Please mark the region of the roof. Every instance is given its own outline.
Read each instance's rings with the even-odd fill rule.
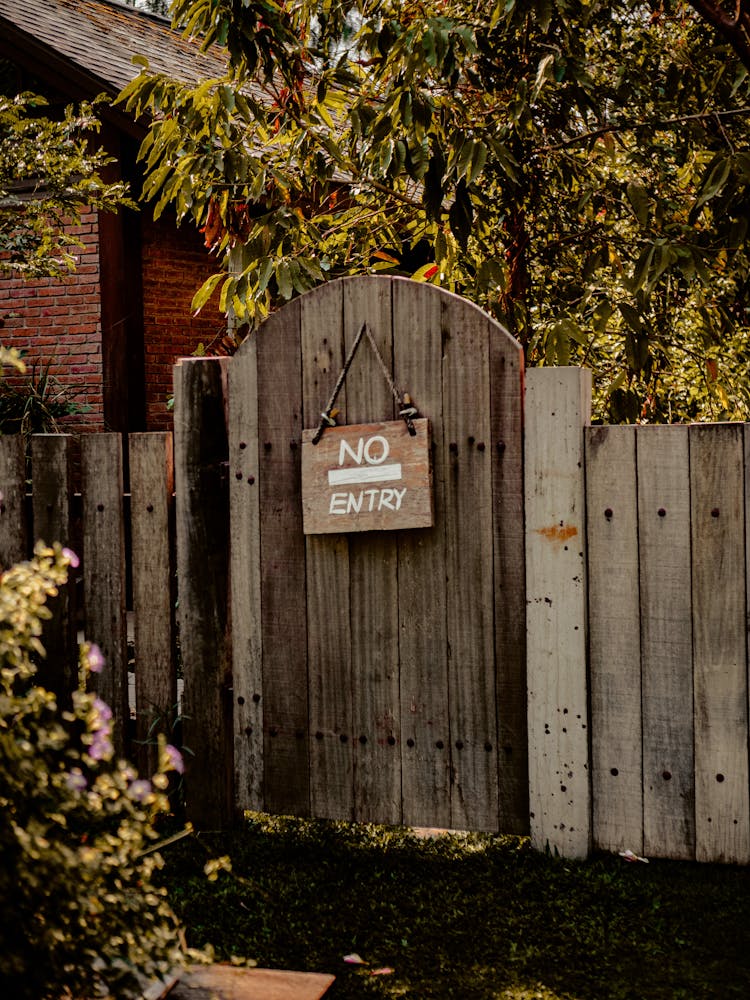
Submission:
[[[19,61],[22,53],[33,54],[35,71],[41,75],[45,67],[57,67],[57,75],[69,68],[79,87],[88,83],[92,95],[103,90],[115,95],[141,70],[132,63],[132,55],[139,54],[146,57],[152,70],[163,73],[186,83],[222,76],[226,70],[226,59],[217,52],[201,53],[197,40],[185,38],[171,27],[169,20],[112,0],[0,0],[0,54],[13,61]]]

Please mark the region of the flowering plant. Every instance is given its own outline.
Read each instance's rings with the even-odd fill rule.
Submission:
[[[178,922],[154,876],[161,863],[155,822],[168,811],[168,772],[183,767],[179,751],[163,742],[160,746],[159,770],[147,781],[128,763],[114,758],[111,740],[111,709],[85,687],[88,674],[107,668],[96,645],[84,642],[80,657],[81,685],[68,709],[61,712],[54,695],[35,684],[35,659],[44,656],[41,628],[50,614],[46,603],[67,580],[67,568],[77,560],[71,551],[38,543],[32,560],[10,568],[0,576],[0,857],[0,977],[4,994],[17,1000],[92,1000],[99,997],[133,998],[142,995],[144,981],[162,976],[185,962]]]

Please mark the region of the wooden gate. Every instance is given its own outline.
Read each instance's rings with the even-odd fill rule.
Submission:
[[[229,486],[231,517],[231,661],[236,802],[240,807],[319,817],[518,832],[528,830],[522,436],[523,352],[509,334],[477,307],[435,287],[397,278],[364,277],[335,281],[296,300],[269,318],[226,365],[229,407]],[[385,362],[432,428],[434,526],[421,529],[304,536],[302,525],[300,457],[303,428],[316,428],[351,343],[366,320]],[[364,344],[356,355],[338,400],[340,425],[397,419],[393,397],[372,349]],[[191,405],[190,364],[177,379],[176,447],[180,448],[181,407]]]

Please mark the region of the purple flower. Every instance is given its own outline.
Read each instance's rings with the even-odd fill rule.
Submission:
[[[62,554],[73,568],[78,568],[80,564],[79,558],[75,552],[69,548],[63,546]]]
[[[108,704],[98,697],[94,699],[93,706],[96,718],[95,722],[102,722],[101,726],[94,725],[92,729],[109,728],[108,723],[113,717],[111,708]]]
[[[113,748],[110,738],[110,731],[108,727],[96,731],[93,735],[92,741],[87,754],[95,761],[100,761],[110,756]]]
[[[99,698],[95,698],[93,704],[93,717],[91,721],[92,740],[87,754],[93,759],[99,761],[111,755],[113,749],[111,741],[111,728],[112,710],[106,703]]]
[[[128,791],[128,795],[136,801],[143,804],[152,793],[152,787],[150,781],[143,779],[135,779],[129,786]]]
[[[81,792],[87,788],[87,780],[79,768],[75,768],[65,776],[65,781],[69,790],[75,792]]]
[[[101,673],[106,661],[100,648],[96,643],[90,643],[87,653],[87,659],[89,670],[93,673]]]
[[[166,744],[164,748],[164,753],[167,760],[167,767],[176,771],[180,774],[184,773],[184,761],[181,753],[177,748],[170,744]]]

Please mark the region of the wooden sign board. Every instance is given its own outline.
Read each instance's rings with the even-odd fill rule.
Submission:
[[[423,418],[413,421],[416,434],[411,436],[404,421],[327,428],[318,443],[313,445],[314,430],[304,430],[302,440],[302,483],[303,529],[305,534],[316,534],[390,530],[432,526],[434,518],[432,488],[431,449],[429,420]]]

